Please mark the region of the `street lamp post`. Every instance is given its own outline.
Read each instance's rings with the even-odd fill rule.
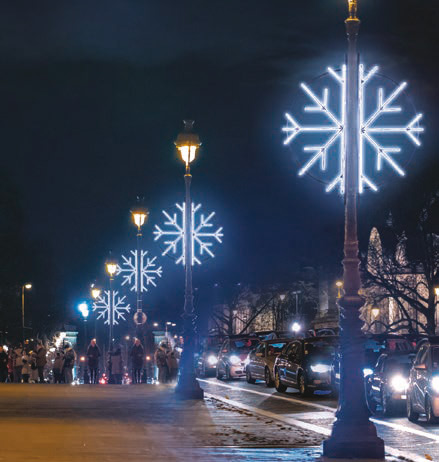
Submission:
[[[78,308],[83,318],[84,322],[84,350],[86,353],[87,347],[87,321],[89,314],[90,313],[88,304],[85,302],[81,302],[78,306]]]
[[[136,281],[135,283],[137,299],[137,310],[134,318],[136,326],[136,335],[138,339],[142,338],[142,334],[141,327],[143,323],[144,314],[142,308],[142,285],[141,287],[142,269],[141,243],[142,235],[142,227],[145,223],[148,217],[148,212],[145,208],[141,207],[139,202],[132,211],[132,217],[134,222],[137,227],[137,257],[136,266],[137,270],[135,273]]]
[[[101,294],[101,289],[100,289],[93,284],[91,286],[91,295],[93,300],[96,301]],[[94,316],[94,338],[98,337],[97,336],[97,333],[96,316]]]
[[[22,309],[22,329],[23,345],[24,347],[25,337],[25,290],[29,290],[32,288],[32,284],[28,283],[25,284],[21,286],[21,295],[22,301],[21,299]]]
[[[176,391],[177,395],[184,399],[203,399],[204,393],[196,379],[194,359],[196,334],[195,323],[196,318],[194,310],[193,299],[192,273],[193,253],[192,218],[192,204],[190,190],[192,176],[190,172],[190,163],[194,160],[201,143],[198,135],[192,132],[193,121],[189,120],[184,120],[184,132],[179,134],[175,144],[186,166],[185,178],[184,241],[185,287],[185,300],[183,317],[184,321],[183,331],[184,345],[180,363],[180,373]]]
[[[109,260],[106,264],[106,270],[109,276],[109,317],[109,351],[112,352],[113,342],[113,335],[114,313],[114,304],[113,283],[114,277],[116,273],[117,269],[117,264],[114,260]]]
[[[323,443],[323,455],[328,458],[343,458],[384,459],[384,441],[378,437],[375,426],[369,419],[370,414],[366,403],[362,367],[364,360],[363,338],[361,329],[362,323],[359,317],[359,311],[365,301],[359,294],[361,285],[359,268],[357,226],[357,199],[359,180],[358,158],[359,146],[359,60],[357,49],[357,40],[360,24],[357,14],[357,0],[349,0],[349,17],[345,20],[348,42],[347,65],[347,91],[345,107],[346,114],[345,197],[345,234],[344,241],[343,278],[344,296],[338,299],[340,310],[340,348],[341,352],[340,375],[340,394],[338,407],[330,438]]]

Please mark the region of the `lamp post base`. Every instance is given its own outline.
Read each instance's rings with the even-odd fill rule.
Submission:
[[[180,377],[179,381],[175,389],[175,392],[178,398],[184,400],[200,400],[204,399],[204,392],[203,390],[194,376],[186,378]]]
[[[377,461],[385,461],[384,441],[377,436],[375,426],[371,423],[358,425],[358,423],[350,422],[343,423],[335,422],[331,437],[323,442],[323,460],[340,459],[363,459]]]

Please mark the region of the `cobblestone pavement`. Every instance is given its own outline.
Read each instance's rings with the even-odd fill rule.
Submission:
[[[202,386],[209,395],[230,404],[263,416],[272,418],[286,424],[297,425],[304,429],[309,428],[324,435],[329,433],[334,417],[334,412],[337,404],[335,400],[327,395],[322,394],[307,398],[301,398],[295,390],[289,388],[287,393],[279,393],[273,388],[268,388],[261,382],[251,385],[242,380],[224,382],[214,379],[201,380]],[[401,456],[416,462],[431,460],[439,462],[439,426],[431,426],[422,421],[416,424],[409,422],[405,416],[386,418],[377,416],[373,418],[377,428],[379,436],[383,438],[390,454]]]

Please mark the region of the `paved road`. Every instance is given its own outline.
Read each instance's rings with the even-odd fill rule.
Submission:
[[[326,395],[315,395],[310,398],[301,398],[297,391],[289,388],[287,393],[279,393],[273,388],[267,388],[264,383],[258,382],[254,385],[249,384],[244,380],[225,382],[213,378],[200,381],[206,392],[227,402],[267,417],[276,418],[284,422],[325,434],[329,433],[334,417],[334,412],[338,402]],[[439,461],[439,426],[430,426],[421,420],[416,424],[409,422],[406,417],[385,418],[378,416],[372,419],[376,423],[379,436],[384,439],[389,452],[393,455],[402,454],[417,462],[429,460]],[[428,459],[426,455],[432,458]]]

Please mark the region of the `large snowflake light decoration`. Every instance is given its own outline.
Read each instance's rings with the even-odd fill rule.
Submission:
[[[128,285],[131,291],[134,291],[138,293],[147,292],[149,284],[156,287],[156,279],[162,277],[162,267],[157,265],[157,257],[148,257],[148,251],[140,250],[140,256],[137,250],[130,250],[131,256],[126,257],[122,254],[122,264],[117,266],[116,275],[122,275],[122,286]]]
[[[209,215],[199,214],[201,204],[195,205],[192,202],[192,227],[191,232],[192,260],[191,264],[201,264],[201,259],[206,256],[214,257],[215,256],[211,249],[215,242],[222,243],[223,232],[223,228],[219,227],[214,232],[212,229],[213,225],[211,221],[215,214],[215,212],[210,213]],[[176,257],[176,263],[184,265],[186,260],[185,235],[185,203],[180,204],[176,203],[177,212],[170,214],[165,211],[162,212],[166,218],[164,225],[168,228],[164,229],[155,224],[155,241],[163,237],[168,238],[168,240],[164,241],[165,247],[162,255],[172,255]]]
[[[362,63],[359,67],[359,157],[358,161],[359,193],[363,193],[365,186],[377,192],[378,188],[372,179],[366,173],[366,165],[370,159],[369,152],[374,153],[376,170],[381,171],[384,162],[401,176],[405,175],[404,170],[395,159],[394,155],[401,152],[401,148],[397,146],[387,146],[383,140],[382,135],[398,135],[405,134],[416,146],[420,146],[419,135],[424,129],[418,125],[423,114],[418,114],[405,125],[378,125],[386,114],[401,112],[401,106],[393,106],[394,101],[398,98],[408,84],[404,81],[386,96],[383,88],[378,88],[376,109],[366,116],[365,112],[366,85],[377,74],[378,66],[374,67],[366,73]],[[331,148],[338,142],[338,172],[330,181],[326,188],[328,193],[338,186],[342,195],[345,189],[344,172],[345,168],[346,122],[345,106],[347,86],[346,79],[347,74],[345,64],[339,72],[329,67],[327,72],[340,86],[341,98],[339,115],[335,109],[331,109],[329,102],[329,88],[324,88],[322,97],[317,96],[306,84],[302,83],[301,88],[314,104],[304,108],[305,112],[319,113],[327,118],[328,124],[306,126],[299,124],[289,113],[285,114],[287,125],[281,129],[286,133],[285,145],[289,144],[296,136],[302,133],[310,133],[319,134],[323,140],[321,144],[304,146],[304,151],[312,154],[308,161],[301,167],[298,173],[300,177],[308,172],[316,163],[320,164],[321,171],[327,171],[328,157],[333,154],[337,156],[337,151]]]
[[[129,304],[125,302],[126,297],[124,296],[120,297],[118,291],[109,291],[104,291],[103,296],[98,296],[93,305],[93,311],[97,311],[98,315],[96,319],[100,319],[104,320],[104,323],[108,325],[110,324],[110,310],[112,305],[113,311],[113,325],[118,325],[120,320],[127,321],[125,316],[129,313],[131,308]],[[110,292],[112,292],[112,304],[110,302],[111,298]]]

